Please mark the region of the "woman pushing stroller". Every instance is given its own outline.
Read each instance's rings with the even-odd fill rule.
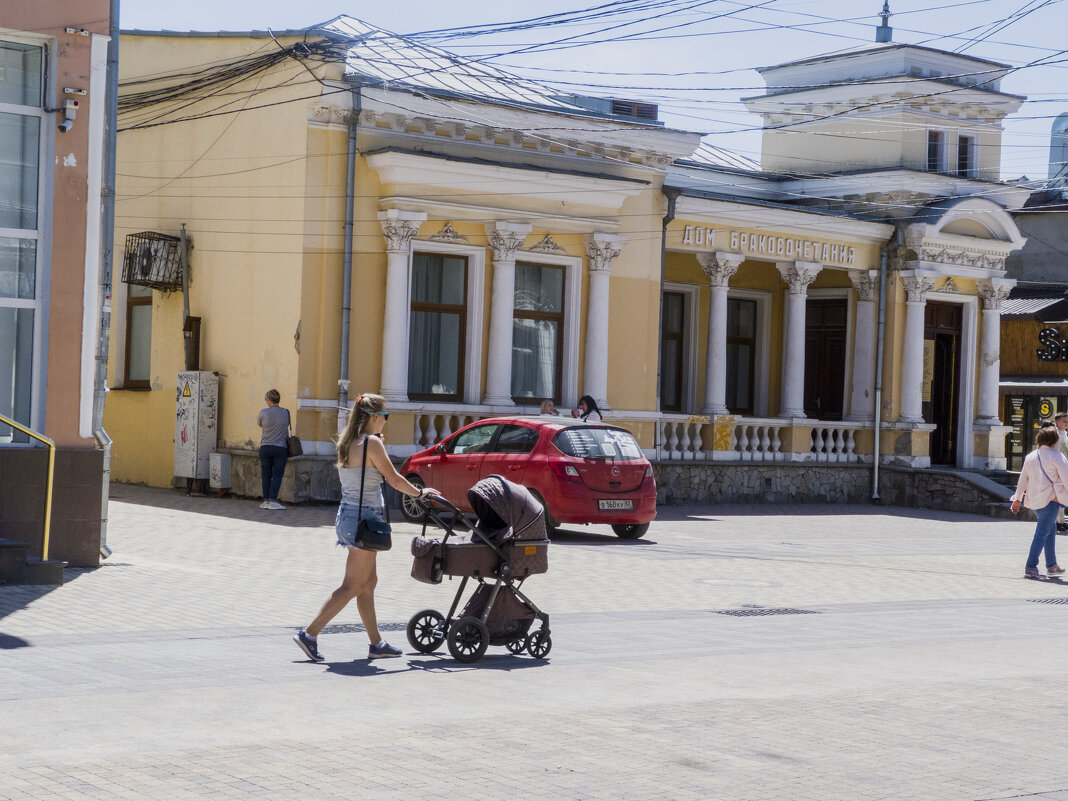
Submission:
[[[374,601],[374,591],[377,583],[376,562],[377,551],[362,547],[356,537],[359,520],[385,523],[385,506],[381,490],[383,479],[403,494],[418,498],[441,494],[435,489],[415,487],[396,471],[380,438],[389,416],[383,396],[365,393],[357,398],[351,411],[344,431],[336,446],[338,472],[342,490],[342,497],[335,523],[337,543],[347,549],[344,578],[340,586],[330,595],[313,621],[294,636],[294,640],[310,660],[321,663],[324,659],[317,646],[317,635],[354,597],[369,640],[368,659],[400,657],[403,652],[382,640],[378,629]]]

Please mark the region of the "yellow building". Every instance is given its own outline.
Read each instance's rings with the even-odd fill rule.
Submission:
[[[542,397],[568,408],[588,393],[659,462],[663,498],[864,498],[874,454],[888,467],[1003,468],[1003,429],[997,419],[997,304],[1007,291],[1003,259],[1023,243],[1005,209],[1016,196],[993,181],[1000,119],[1018,98],[961,84],[961,108],[886,95],[886,86],[935,64],[972,69],[969,57],[890,43],[770,69],[768,95],[746,101],[766,118],[764,169],[657,123],[655,106],[553,93],[546,88],[340,16],[319,27],[273,35],[127,32],[123,37],[116,239],[144,233],[187,239],[185,266],[151,289],[134,268],[116,293],[107,427],[114,440],[115,479],[169,486],[175,478],[175,377],[186,368],[218,373],[218,450],[232,457],[234,491],[258,495],[257,416],[265,390],[276,386],[294,417],[306,453],[288,468],[282,499],[336,498],[331,444],[355,394],[373,390],[390,400],[389,452],[401,458],[482,416],[536,412]],[[841,101],[895,135],[867,141],[829,170],[821,130]],[[721,491],[726,467],[766,472],[762,490]],[[132,237],[125,266],[157,270],[154,251]],[[800,117],[789,94],[803,72],[808,89]],[[850,98],[838,99],[841,70],[857,68]],[[914,140],[930,142],[937,159],[916,164]],[[945,95],[945,71],[922,86]],[[939,137],[916,133],[922,118]],[[987,104],[969,112],[977,91]]]

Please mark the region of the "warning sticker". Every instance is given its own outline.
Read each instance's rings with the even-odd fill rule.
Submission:
[[[183,398],[184,397],[190,397],[191,395],[189,384],[188,382],[187,382],[182,393]]]

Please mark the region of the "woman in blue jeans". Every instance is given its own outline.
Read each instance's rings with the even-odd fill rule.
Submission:
[[[1057,513],[1068,501],[1068,459],[1057,450],[1058,436],[1056,427],[1049,425],[1041,428],[1036,437],[1037,448],[1025,457],[1016,491],[1012,497],[1011,510],[1013,514],[1018,513],[1022,502],[1035,513],[1038,521],[1025,568],[1025,578],[1041,578],[1038,568],[1039,557],[1044,550],[1047,576],[1061,576],[1066,570],[1058,565],[1055,554],[1056,523]]]
[[[277,500],[288,457],[287,441],[291,420],[289,410],[279,406],[281,393],[272,388],[266,392],[265,399],[267,406],[258,413],[257,423],[263,429],[259,451],[263,501],[259,508],[281,510],[286,508]]]
[[[377,551],[359,548],[355,536],[360,518],[384,522],[384,502],[381,490],[383,479],[402,493],[419,498],[431,494],[440,495],[436,489],[416,487],[398,473],[391,462],[381,439],[389,414],[385,409],[385,399],[378,395],[364,394],[356,399],[343,434],[337,444],[337,464],[342,491],[342,501],[338,511],[335,526],[338,545],[348,549],[343,583],[329,597],[314,620],[294,636],[294,640],[310,660],[320,663],[324,658],[317,648],[317,635],[354,598],[370,642],[368,659],[399,657],[403,652],[382,640],[377,624],[374,602],[374,591],[377,583],[376,564]]]

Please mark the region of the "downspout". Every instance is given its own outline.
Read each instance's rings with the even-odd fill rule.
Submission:
[[[110,22],[107,55],[107,75],[105,97],[105,121],[104,160],[101,191],[101,247],[100,292],[101,302],[92,415],[92,435],[103,452],[100,539],[100,555],[106,559],[112,553],[106,542],[112,441],[103,427],[110,331],[114,238],[117,125],[118,67],[120,0],[110,0]]]
[[[654,447],[659,458],[661,443],[661,427],[659,419],[661,408],[662,333],[663,300],[666,265],[666,242],[668,225],[675,219],[676,209],[676,202],[681,190],[666,187],[662,190],[667,200],[667,209],[662,221],[662,231],[660,255],[660,274],[658,303],[657,348],[657,365],[655,406],[658,418],[654,429]]]
[[[885,339],[885,320],[888,244],[884,244],[880,249],[879,290],[876,354],[873,437],[873,465],[871,502],[877,505],[881,504],[882,500],[879,494],[879,477],[881,454],[882,394]],[[898,228],[898,235],[902,230]]]
[[[353,101],[353,112],[350,118],[349,127],[346,169],[346,190],[344,236],[343,266],[342,309],[341,317],[338,410],[338,435],[342,432],[347,421],[349,380],[349,344],[351,320],[351,307],[354,205],[358,118],[362,108],[361,86],[358,81],[352,91]]]

